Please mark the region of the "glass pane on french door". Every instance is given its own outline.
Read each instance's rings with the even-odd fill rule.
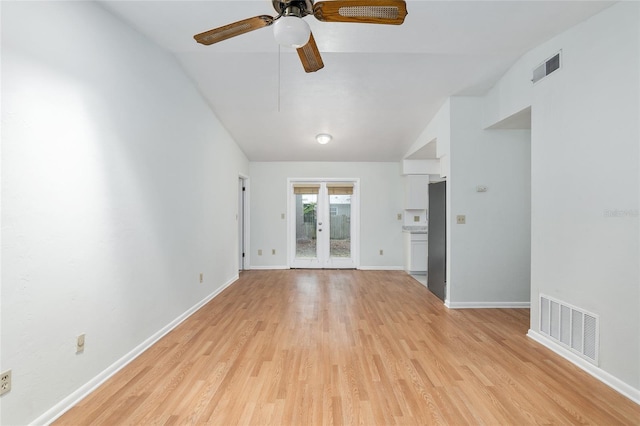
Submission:
[[[295,256],[299,258],[317,258],[317,208],[318,194],[295,194],[296,221],[295,238]]]
[[[330,251],[329,253],[330,257],[343,258],[351,258],[351,195],[329,195],[329,218]]]

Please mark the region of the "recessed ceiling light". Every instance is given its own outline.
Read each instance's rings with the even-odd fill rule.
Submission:
[[[332,140],[332,136],[330,134],[326,134],[322,133],[323,134],[318,134],[316,137],[316,139],[319,144],[326,144]]]

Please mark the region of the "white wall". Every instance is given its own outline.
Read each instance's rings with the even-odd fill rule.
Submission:
[[[250,257],[252,268],[287,267],[287,178],[360,178],[360,267],[402,269],[403,261],[402,230],[402,220],[397,219],[397,213],[404,213],[403,207],[404,187],[399,163],[295,162],[250,162],[251,184],[250,190],[251,252]],[[263,256],[256,255],[259,249],[263,250]],[[271,249],[276,249],[276,255],[271,254]],[[384,251],[384,255],[379,255],[380,248]],[[285,219],[281,218],[281,213],[285,213]]]
[[[436,157],[439,158],[448,153],[449,149],[450,127],[450,119],[449,115],[450,103],[449,97],[443,104],[409,149],[405,155],[405,158],[409,157],[435,139],[437,139],[437,150]]]
[[[238,271],[236,210],[238,173],[248,173],[248,162],[194,88],[173,58],[92,2],[2,2],[2,329],[1,368],[13,370],[13,390],[2,397],[2,424],[29,424],[201,301],[235,279]],[[86,348],[83,354],[75,354],[75,338],[86,332]],[[198,282],[198,273],[204,272],[204,284]]]
[[[449,262],[448,303],[450,307],[481,306],[516,306],[525,305],[529,302],[530,290],[530,130],[483,130],[482,116],[483,98],[453,97],[450,102],[451,110],[450,174],[447,181]],[[466,215],[466,224],[456,224],[456,215]],[[476,192],[477,185],[487,186],[487,192]]]
[[[622,2],[617,4],[524,55],[486,97],[485,125],[489,125],[517,111],[530,102],[532,109],[532,302],[537,302],[540,292],[595,313],[600,316],[600,369],[586,369],[634,399],[640,402],[640,312],[639,233],[638,216],[640,177],[639,157],[640,89],[640,3]],[[562,49],[562,68],[534,85],[529,82],[533,67]],[[539,329],[538,303],[532,303],[531,330],[535,336]]]
[[[640,292],[638,222],[638,199],[639,99],[640,4],[626,1],[609,9],[569,31],[544,46],[548,50],[563,49],[563,65],[560,71],[537,84],[533,89],[532,118],[533,127],[532,174],[532,300],[544,293],[600,315],[600,367],[634,388],[640,390]],[[531,329],[539,331],[538,308],[534,307],[531,317]]]

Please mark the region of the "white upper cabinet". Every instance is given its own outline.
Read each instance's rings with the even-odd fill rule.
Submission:
[[[428,193],[429,175],[407,175],[405,178],[405,209],[410,210],[426,210],[428,207]]]

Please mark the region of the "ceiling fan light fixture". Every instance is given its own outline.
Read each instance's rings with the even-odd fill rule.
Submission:
[[[281,16],[273,25],[274,37],[279,44],[287,47],[300,48],[308,43],[311,33],[309,25],[301,18],[294,16]]]
[[[332,140],[332,136],[329,134],[322,133],[317,135],[316,136],[316,140],[318,143],[323,145],[326,144]]]

